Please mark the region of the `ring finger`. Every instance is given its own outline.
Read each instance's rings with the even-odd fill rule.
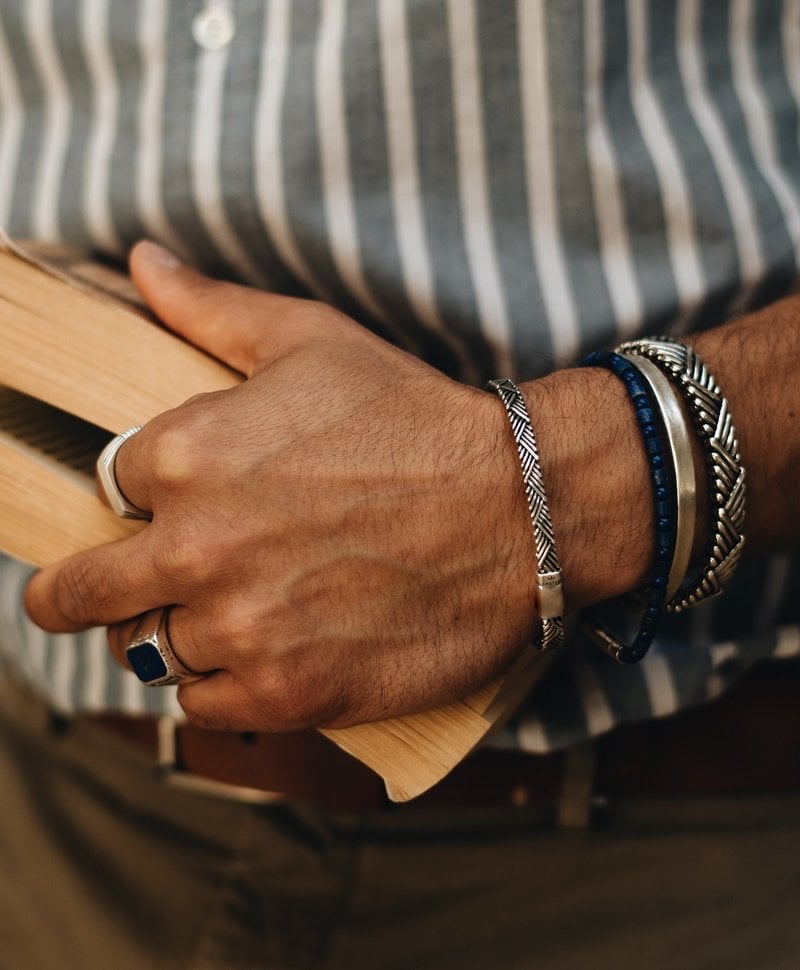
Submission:
[[[176,625],[179,629],[188,611],[182,607],[164,607],[151,610],[123,622],[108,626],[107,639],[113,656],[120,665],[135,672],[142,681],[149,684],[159,685],[179,681],[185,682],[205,676],[212,671],[194,663],[187,656],[187,650],[179,644],[189,642],[178,634],[176,640]]]

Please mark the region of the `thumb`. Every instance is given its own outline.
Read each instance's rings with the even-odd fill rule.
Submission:
[[[266,339],[272,328],[271,323],[279,318],[280,307],[271,305],[281,303],[287,298],[268,294],[232,283],[215,280],[184,264],[170,251],[151,241],[141,241],[134,246],[129,257],[132,278],[150,308],[167,327],[197,346],[249,377],[263,361]]]

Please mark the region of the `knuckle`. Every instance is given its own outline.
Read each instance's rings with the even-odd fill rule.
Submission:
[[[202,476],[207,460],[206,440],[209,432],[214,430],[212,401],[220,397],[221,391],[194,395],[180,406],[155,417],[147,425],[147,457],[151,475],[163,488],[178,490]]]
[[[265,623],[260,611],[246,598],[231,593],[215,612],[215,623],[238,656],[243,657],[252,656],[257,658],[263,646]]]
[[[260,696],[263,709],[269,713],[272,721],[280,725],[281,730],[294,731],[316,726],[329,722],[337,716],[342,702],[341,696],[334,688],[334,680],[329,672],[314,674],[305,669],[277,663],[261,686]]]
[[[55,604],[60,613],[71,623],[78,624],[85,623],[98,613],[105,604],[106,598],[103,593],[102,576],[89,560],[80,559],[65,567],[59,575],[54,585],[53,594]]]
[[[281,316],[283,325],[280,338],[284,353],[289,353],[305,344],[317,340],[321,333],[326,333],[332,328],[339,326],[341,320],[347,319],[342,314],[323,301],[315,299],[293,299],[287,300]],[[276,347],[276,334],[272,331],[267,331],[263,339],[264,348],[274,354]]]
[[[198,470],[196,439],[192,432],[189,422],[176,417],[167,425],[159,430],[151,445],[150,463],[152,476],[162,488],[173,491],[179,490],[196,478]]]
[[[183,582],[195,585],[204,585],[215,573],[219,555],[218,545],[212,533],[202,527],[202,523],[194,519],[188,518],[181,521],[180,527],[173,530],[168,542],[164,542],[153,553],[153,567],[157,574],[165,577],[176,578]]]

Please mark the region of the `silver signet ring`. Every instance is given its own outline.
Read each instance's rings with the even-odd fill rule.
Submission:
[[[141,682],[149,686],[162,686],[199,680],[206,675],[191,670],[178,659],[170,643],[167,628],[169,606],[144,613],[134,632],[133,637],[126,649],[126,657],[133,671]]]

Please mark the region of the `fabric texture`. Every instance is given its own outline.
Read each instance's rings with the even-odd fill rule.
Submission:
[[[191,27],[205,0],[0,0],[0,220],[14,236],[58,239],[119,259],[141,235],[157,238],[208,272],[287,292],[321,297],[460,380],[479,385],[491,377],[534,378],[626,337],[706,327],[796,288],[800,250],[800,3],[751,0],[560,0],[556,2],[453,0],[235,0],[227,5],[236,26],[232,42],[215,51],[198,45]],[[563,661],[497,742],[541,751],[563,746],[627,720],[663,715],[718,693],[757,658],[800,653],[800,558],[786,556],[743,564],[724,599],[686,616],[668,619],[644,664],[622,670],[573,632]],[[172,691],[147,691],[108,659],[102,630],[72,638],[45,636],[27,624],[18,601],[25,571],[7,561],[2,568],[2,652],[58,709],[176,710]]]

